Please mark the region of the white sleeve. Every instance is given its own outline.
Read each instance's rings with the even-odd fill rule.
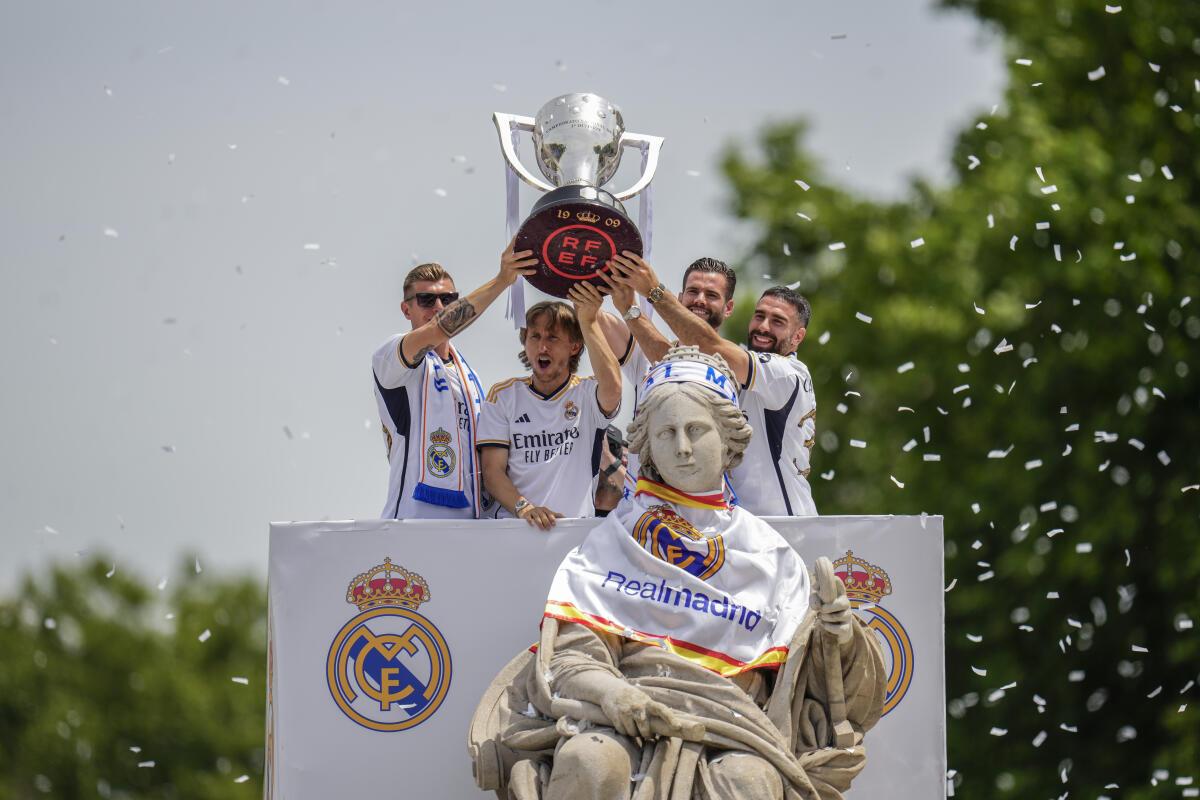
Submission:
[[[586,419],[589,427],[600,428],[606,428],[611,421],[619,414],[621,405],[620,398],[611,415],[605,415],[600,406],[597,394],[599,390],[599,382],[593,377],[584,379],[587,390],[581,393],[581,399],[585,407]]]
[[[415,364],[407,364],[400,351],[400,344],[405,334],[395,334],[376,350],[373,356],[373,369],[376,379],[383,388],[388,389],[396,388],[404,384],[419,380],[423,372],[420,368],[424,360],[422,356]]]
[[[624,383],[637,388],[644,378],[649,366],[644,352],[631,334],[631,343],[625,354],[619,361]]]
[[[745,390],[746,394],[753,394],[760,398],[766,408],[778,408],[788,401],[796,391],[799,384],[798,400],[803,404],[815,402],[811,378],[804,366],[786,357],[771,353],[760,353],[750,352],[750,372]]]
[[[510,424],[509,415],[504,407],[505,393],[496,393],[494,401],[486,400],[482,405],[477,424],[477,447],[510,447]]]

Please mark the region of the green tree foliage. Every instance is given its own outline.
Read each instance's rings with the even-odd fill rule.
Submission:
[[[902,202],[876,203],[830,184],[804,146],[804,123],[771,126],[750,150],[730,149],[724,161],[735,215],[757,224],[758,236],[746,272],[798,284],[814,303],[813,321],[799,355],[812,367],[820,408],[812,481],[821,513],[928,513],[945,515],[948,631],[949,755],[965,797],[1116,796],[1179,796],[1174,777],[1194,775],[1200,762],[1200,710],[1193,684],[1200,669],[1200,634],[1189,622],[1200,616],[1200,490],[1195,450],[1200,441],[1200,167],[1196,147],[1200,118],[1200,3],[1173,0],[1131,3],[1113,14],[1102,0],[956,0],[1003,35],[1010,66],[1004,100],[959,135],[953,151],[954,179],[943,188],[916,181]],[[752,301],[746,298],[729,330],[743,331]]]
[[[72,569],[56,568],[49,576],[26,579],[14,598],[0,601],[0,798],[242,798],[261,797],[265,690],[265,594],[255,579],[212,579],[190,559],[161,592],[148,587],[99,560]]]

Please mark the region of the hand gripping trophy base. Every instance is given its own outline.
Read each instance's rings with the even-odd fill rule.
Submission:
[[[538,272],[526,279],[536,288],[551,295],[565,299],[571,286],[581,280],[604,286],[598,275],[613,256],[627,250],[641,255],[643,251],[642,237],[621,203],[610,192],[588,185],[574,184],[560,187],[542,196],[517,233],[515,250],[533,250],[539,261]]]

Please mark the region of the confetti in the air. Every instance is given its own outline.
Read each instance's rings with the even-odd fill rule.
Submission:
[[[855,316],[858,320],[863,322],[867,324],[871,324],[874,318],[870,316],[861,312],[856,312]]]
[[[203,632],[200,633],[198,637],[198,641],[202,643],[206,642],[210,639],[212,634],[210,630],[206,628]]]
[[[1088,72],[1087,75],[1089,81],[1097,81],[1104,77],[1106,73],[1104,66],[1101,66],[1096,69]]]
[[[839,242],[835,242],[828,245],[828,249],[831,251],[837,251],[845,249],[845,243],[840,241]]]
[[[910,242],[910,247],[914,249],[918,248],[924,245],[925,241],[923,237],[918,237]]]
[[[803,180],[797,178],[794,182],[795,184],[805,191],[809,191],[810,185]]]
[[[897,368],[897,373],[902,374],[909,371],[913,369],[915,365],[913,361],[909,361],[902,364]]]

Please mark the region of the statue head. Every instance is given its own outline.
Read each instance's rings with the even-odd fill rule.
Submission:
[[[687,492],[707,492],[720,487],[722,474],[740,463],[753,431],[737,405],[736,380],[723,358],[702,353],[695,346],[679,346],[668,351],[662,360],[651,369],[639,390],[638,404],[627,432],[630,450],[639,453],[641,475]]]

